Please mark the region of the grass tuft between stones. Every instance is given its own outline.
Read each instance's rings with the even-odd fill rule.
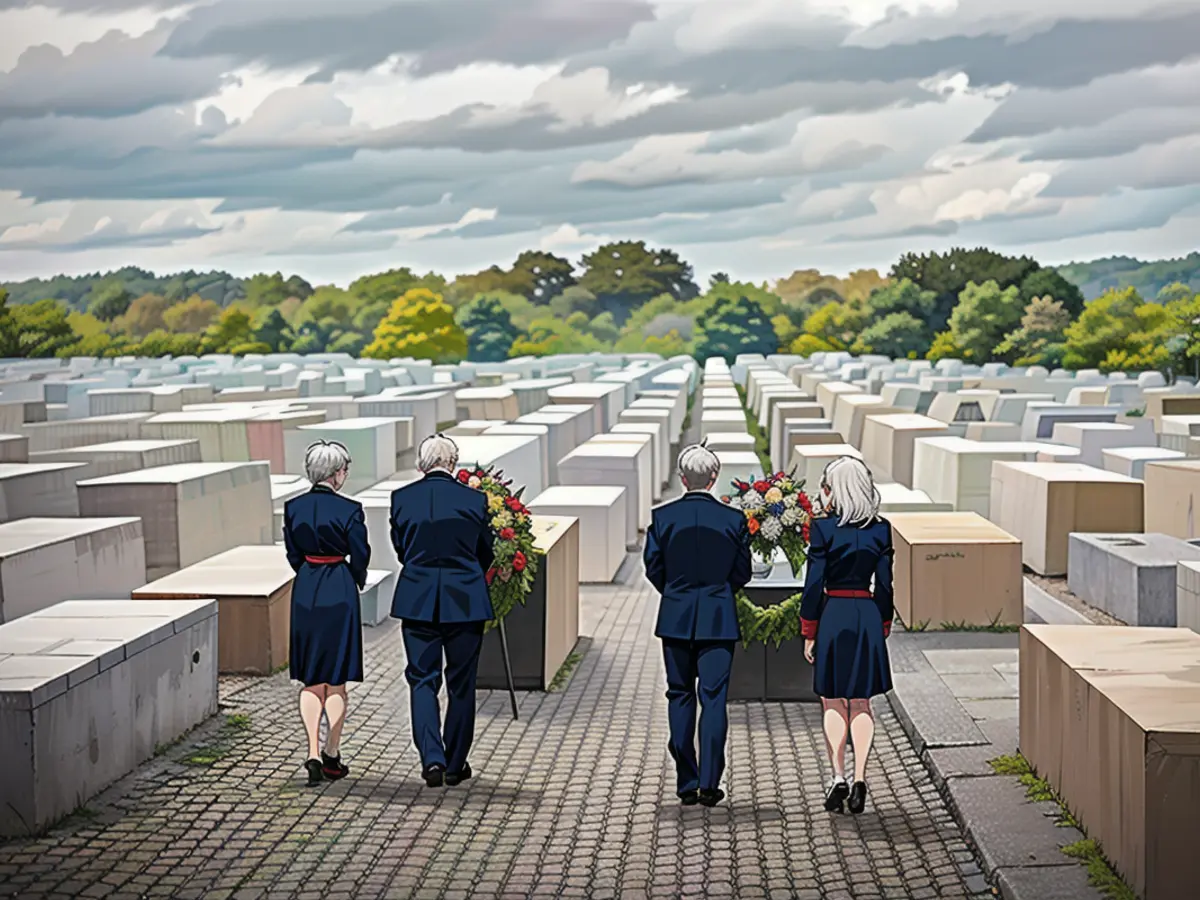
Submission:
[[[554,676],[547,689],[548,692],[556,692],[562,690],[569,681],[572,674],[575,669],[582,660],[582,654],[576,651],[572,651],[567,657]]]
[[[1111,900],[1137,900],[1136,896],[1116,872],[1105,856],[1099,843],[1092,839],[1086,838],[1062,847],[1061,852],[1069,857],[1080,861],[1086,867],[1090,884]],[[1025,788],[1028,799],[1035,802],[1053,801],[1060,808],[1060,815],[1056,824],[1061,827],[1073,827],[1082,831],[1082,826],[1053,791],[1047,780],[1038,776],[1028,761],[1020,753],[998,757],[988,762],[997,774],[1015,776]]]
[[[739,385],[734,385],[741,404],[747,427],[747,431],[754,439],[754,451],[758,457],[765,473],[774,471],[770,456],[769,441],[758,421],[748,407],[746,391]]]

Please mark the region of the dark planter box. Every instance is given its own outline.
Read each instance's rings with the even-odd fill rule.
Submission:
[[[820,699],[813,691],[813,668],[803,657],[803,638],[799,638],[782,642],[777,649],[773,644],[754,643],[748,649],[739,642],[735,648],[728,699],[732,701],[761,701],[816,702]],[[801,590],[802,582],[755,581],[745,588],[746,597],[760,607],[776,605]]]
[[[505,619],[505,628],[515,690],[545,691],[561,666],[575,647],[579,637],[579,549],[577,520],[570,517],[534,516],[534,527],[540,559],[531,590],[524,605],[518,604]],[[478,670],[477,688],[491,690],[508,690],[508,683],[505,674],[499,628],[494,628],[484,635]]]

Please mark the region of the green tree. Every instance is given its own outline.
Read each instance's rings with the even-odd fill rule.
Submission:
[[[287,322],[278,308],[272,308],[261,316],[255,316],[259,320],[254,329],[252,337],[253,342],[267,346],[268,350],[263,352],[286,352],[293,346],[295,335],[291,327]]]
[[[530,356],[540,357],[561,354],[577,354],[604,351],[604,345],[586,332],[573,328],[567,321],[551,318],[542,318],[534,321],[528,332],[518,337],[509,350],[510,358]]]
[[[648,336],[643,347],[643,352],[657,354],[667,359],[677,356],[690,355],[690,343],[676,331],[672,330],[660,337],[655,335]]]
[[[1008,334],[996,349],[998,355],[1015,360],[1015,364],[1020,366],[1039,365],[1049,367],[1061,366],[1065,350],[1065,330],[1072,320],[1062,302],[1047,296],[1036,297],[1025,307],[1019,328]]]
[[[906,313],[923,322],[927,321],[936,309],[937,297],[932,291],[923,290],[908,278],[886,284],[872,292],[867,299],[867,307],[874,318],[881,319],[894,313]]]
[[[963,355],[962,349],[956,345],[952,333],[947,330],[936,334],[926,355],[925,359],[935,362],[945,359],[962,359]]]
[[[728,284],[731,280],[729,275],[724,272],[717,272],[710,276],[709,283],[709,287],[710,289],[719,284]]]
[[[583,258],[584,271],[578,283],[598,297],[602,310],[612,312],[618,322],[623,323],[636,307],[661,294],[669,294],[677,300],[688,300],[698,295],[699,291],[693,280],[692,266],[682,261],[676,252],[668,249],[648,249],[644,241],[622,241],[604,245]]]
[[[202,337],[197,334],[183,334],[171,333],[164,330],[156,330],[145,337],[142,341],[130,348],[130,352],[147,357],[161,357],[165,356],[176,357],[191,355],[196,355],[201,351]]]
[[[954,344],[962,351],[964,360],[976,363],[986,363],[994,358],[997,346],[1004,340],[1005,336],[1019,326],[1023,311],[1019,290],[1015,285],[1003,289],[993,280],[979,284],[970,282],[962,292],[949,320],[950,331]]]
[[[247,304],[253,308],[278,306],[291,297],[296,297],[302,300],[313,294],[312,285],[295,275],[285,280],[280,272],[272,274],[259,273],[253,276],[244,283],[245,299]]]
[[[253,323],[251,315],[236,305],[223,311],[217,320],[206,329],[202,337],[201,346],[203,353],[232,353],[234,348],[252,342]]]
[[[870,311],[863,301],[846,301],[841,303],[827,303],[806,319],[803,332],[818,339],[823,349],[847,351],[867,325],[870,318]]]
[[[696,340],[696,353],[699,358],[721,357],[731,364],[738,354],[749,353],[769,354],[777,352],[779,346],[774,328],[767,314],[759,303],[747,297],[739,299],[731,296],[720,296],[711,307],[700,324]]]
[[[382,305],[386,308],[410,290],[423,287],[435,293],[443,292],[446,286],[445,279],[433,272],[418,276],[405,266],[380,273],[361,277],[350,284],[348,293],[359,300],[362,305]]]
[[[214,301],[194,295],[186,300],[168,308],[162,314],[164,324],[168,331],[178,333],[201,333],[215,322],[222,312],[221,307]]]
[[[9,294],[7,290],[0,286],[0,358],[15,358],[21,356],[20,345],[20,336],[12,309],[8,305]]]
[[[907,278],[922,289],[935,292],[936,304],[929,321],[931,329],[936,331],[944,328],[962,292],[970,283],[981,284],[994,280],[1001,289],[1021,285],[1027,276],[1041,267],[1030,257],[1009,257],[982,247],[973,249],[955,248],[946,253],[906,254],[891,268],[891,277],[898,281]]]
[[[1020,297],[1025,308],[1036,299],[1047,297],[1062,304],[1069,317],[1074,318],[1082,313],[1084,306],[1084,296],[1077,286],[1066,279],[1054,269],[1036,269],[1028,274],[1020,283]]]
[[[620,331],[611,312],[603,312],[590,320],[586,326],[586,330],[594,337],[604,344],[611,346],[620,335]]]
[[[790,354],[808,357],[817,352],[829,352],[835,349],[824,339],[808,333],[799,334],[787,349]]]
[[[513,322],[511,315],[498,298],[482,294],[458,310],[455,319],[468,337],[468,360],[487,362],[501,361],[508,358],[508,352],[519,333]]]
[[[302,302],[295,314],[294,321],[297,326],[305,322],[332,319],[348,325],[352,318],[354,309],[362,302],[356,295],[332,285],[326,285],[316,288],[312,294]],[[403,291],[395,296],[403,296]]]
[[[557,317],[565,318],[575,312],[581,311],[593,317],[596,313],[598,304],[596,296],[586,289],[576,285],[572,285],[564,290],[561,294],[550,299],[549,304],[551,313]]]
[[[1167,344],[1176,323],[1168,310],[1160,304],[1146,302],[1133,287],[1120,290],[1114,289],[1087,303],[1081,316],[1064,330],[1066,346],[1062,364],[1068,369],[1099,368],[1104,371],[1125,371],[1141,369],[1158,369],[1170,362],[1171,350]]]
[[[544,251],[525,251],[518,256],[510,271],[514,289],[535,304],[545,304],[575,284],[574,267],[568,260]]]
[[[431,360],[437,363],[448,363],[460,361],[468,354],[468,341],[466,333],[455,321],[453,308],[443,300],[442,296],[424,288],[413,288],[392,303],[388,313],[375,329],[373,339],[362,351],[365,357],[377,359],[410,358]]]
[[[112,282],[95,289],[92,293],[88,309],[96,318],[106,322],[112,322],[125,313],[134,299],[120,282]]]
[[[1156,298],[1156,302],[1168,305],[1180,302],[1190,302],[1198,295],[1188,285],[1180,282],[1176,282],[1165,286],[1159,291]]]
[[[930,342],[929,330],[925,322],[906,311],[890,312],[863,330],[852,346],[855,353],[874,353],[883,354],[893,358],[916,358],[917,354],[928,349]]]
[[[18,352],[11,355],[32,358],[43,358],[54,357],[61,351],[72,347],[78,343],[79,337],[71,328],[66,307],[54,300],[47,299],[11,308],[12,327],[18,334]],[[0,324],[0,330],[6,328]]]

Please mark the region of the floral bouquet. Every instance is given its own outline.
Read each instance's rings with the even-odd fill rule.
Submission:
[[[458,481],[486,493],[493,536],[494,561],[486,576],[496,621],[502,619],[519,603],[523,604],[532,587],[537,564],[530,512],[520,499],[524,488],[514,494],[511,488],[512,481],[503,480],[502,473],[491,468],[477,468],[472,470],[460,469],[457,474]]]
[[[733,493],[720,499],[726,503],[742,511],[746,518],[751,537],[751,548],[762,560],[770,562],[777,548],[781,549],[787,558],[794,576],[798,577],[807,556],[813,507],[803,489],[803,480],[795,481],[790,474],[779,472],[754,482],[732,481]]]

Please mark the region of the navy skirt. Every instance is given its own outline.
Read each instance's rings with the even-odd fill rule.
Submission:
[[[306,562],[300,568],[293,584],[291,607],[290,676],[308,686],[319,684],[339,685],[363,680],[363,658],[361,613],[358,589],[346,564],[312,564]]]
[[[866,699],[886,693],[892,686],[890,666],[879,607],[870,598],[826,598],[819,620],[814,651],[814,692],[821,697],[831,699]]]

